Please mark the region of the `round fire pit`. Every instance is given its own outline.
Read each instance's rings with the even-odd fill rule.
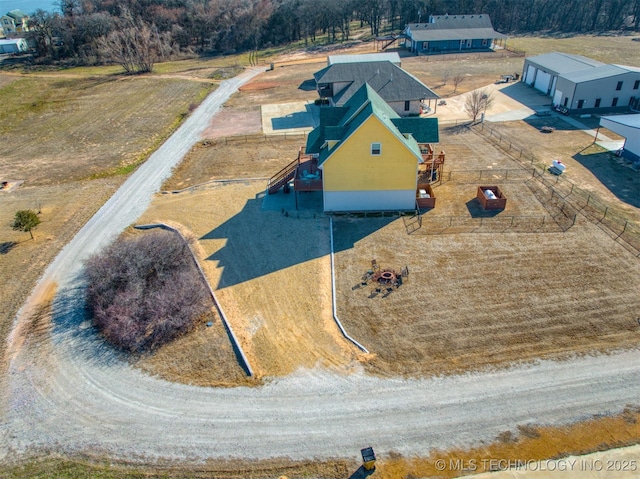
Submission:
[[[395,282],[396,280],[396,274],[394,271],[386,270],[381,272],[380,272],[377,278],[377,282],[381,284],[390,284]]]

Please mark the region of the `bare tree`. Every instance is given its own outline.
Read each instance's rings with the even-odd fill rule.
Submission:
[[[120,28],[115,29],[99,41],[100,50],[106,58],[122,66],[127,73],[141,73],[152,72],[154,63],[162,56],[167,46],[154,26],[151,26],[140,19],[134,20],[126,10],[123,14],[124,20]]]
[[[456,74],[452,79],[452,80],[454,87],[454,92],[452,93],[456,93],[457,91],[458,85],[464,80],[464,76],[461,74]]]
[[[465,103],[465,110],[472,119],[474,123],[480,115],[486,112],[486,110],[490,108],[494,100],[492,93],[485,89],[481,89],[479,90],[473,90],[467,97]]]
[[[450,71],[447,69],[445,69],[442,74],[442,86],[447,85],[447,83],[450,77]]]

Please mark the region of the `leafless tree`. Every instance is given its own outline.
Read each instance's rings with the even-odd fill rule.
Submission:
[[[450,77],[450,71],[447,69],[445,69],[442,74],[442,86],[447,85],[447,83]]]
[[[158,32],[156,28],[139,19],[134,19],[125,9],[120,27],[113,30],[99,41],[99,47],[103,55],[110,60],[122,66],[126,73],[142,73],[151,72],[156,61],[163,56],[165,50],[170,49]]]
[[[454,92],[452,93],[456,93],[457,91],[458,85],[464,80],[464,76],[461,74],[456,74],[452,79],[452,80],[454,87]]]
[[[485,113],[487,109],[489,109],[493,103],[494,99],[492,93],[485,89],[478,90],[473,90],[467,97],[465,104],[465,110],[472,119],[472,122],[475,122],[481,113]]]

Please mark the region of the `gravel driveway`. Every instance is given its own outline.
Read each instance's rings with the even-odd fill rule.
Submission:
[[[51,281],[59,283],[59,291],[54,304],[54,330],[51,337],[32,336],[21,345],[18,321],[10,338],[11,361],[4,399],[5,412],[0,427],[0,460],[30,451],[51,450],[63,453],[100,452],[134,462],[163,457],[190,461],[211,458],[250,458],[289,457],[296,459],[357,456],[360,448],[371,444],[380,452],[393,450],[406,454],[426,454],[430,449],[463,446],[494,439],[498,433],[526,423],[560,424],[601,413],[616,413],[640,398],[640,350],[554,363],[547,361],[500,371],[424,380],[378,379],[359,373],[343,376],[316,369],[302,371],[258,388],[213,389],[174,384],[150,377],[131,367],[94,337],[91,328],[83,329],[81,261],[105,245],[140,216],[172,168],[196,142],[211,116],[237,87],[260,72],[249,69],[240,76],[223,83],[158,151],[139,168],[54,260],[32,295],[31,305]]]

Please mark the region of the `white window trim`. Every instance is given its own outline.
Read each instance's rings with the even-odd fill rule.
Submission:
[[[371,156],[380,156],[382,151],[382,144],[379,142],[372,142],[370,146],[370,150]],[[377,148],[375,148],[379,152],[375,153],[374,154],[374,145],[377,145]]]

